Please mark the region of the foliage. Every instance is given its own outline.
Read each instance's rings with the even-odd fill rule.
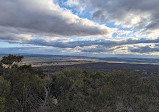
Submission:
[[[22,60],[23,56],[18,56],[10,55],[2,58],[0,65],[0,112],[159,112],[159,95],[159,81],[155,80],[155,81],[148,80],[144,78],[139,74],[132,75],[130,72],[122,71],[116,71],[106,74],[102,72],[98,72],[90,73],[86,71],[78,69],[67,69],[63,71],[57,72],[50,75],[46,75],[40,70],[35,69],[29,65],[19,65],[18,63]],[[9,65],[9,67],[5,67],[4,65]]]
[[[22,60],[23,56],[15,56],[10,54],[9,56],[4,56],[1,61],[3,64],[10,64],[10,65],[14,62],[20,62]]]
[[[52,79],[52,89],[51,87],[52,93],[51,93],[55,98],[53,99],[57,99],[58,103],[55,105],[51,105],[55,107],[54,110],[58,110],[58,112],[82,112],[89,111],[96,112],[105,111],[103,112],[109,111],[107,112],[114,111],[138,111],[151,112],[155,110],[157,108],[159,99],[157,85],[153,82],[147,81],[137,75],[130,75],[126,72],[122,71],[118,71],[107,74],[100,72],[93,73],[89,73],[85,71],[73,69],[74,70],[67,70],[53,74]]]
[[[41,106],[43,103],[45,94],[44,90],[45,86],[44,79],[45,75],[40,71],[37,70],[33,68],[29,65],[25,65],[17,66],[17,65],[21,60],[24,57],[22,56],[16,56],[10,55],[7,57],[3,57],[1,61],[3,65],[4,64],[13,65],[8,68],[6,68],[2,66],[2,73],[0,77],[0,103],[6,106],[2,106],[7,108],[4,109],[9,112],[15,112],[13,111],[20,112],[26,112],[37,111],[43,107]],[[15,63],[14,64],[14,65],[11,64]]]
[[[0,77],[0,112],[5,112],[6,108],[6,99],[10,91],[10,82],[6,80],[1,76]]]

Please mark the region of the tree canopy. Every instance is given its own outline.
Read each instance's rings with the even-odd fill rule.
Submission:
[[[91,73],[83,70],[77,69],[68,69],[54,73],[50,74],[49,77],[39,70],[28,65],[12,66],[5,68],[2,64],[12,65],[16,65],[22,60],[23,56],[18,56],[10,55],[2,58],[0,65],[0,112],[159,112],[159,82],[155,81],[147,80],[138,74],[133,75],[128,72],[124,71],[118,71],[112,72],[107,74],[102,72],[95,72]]]

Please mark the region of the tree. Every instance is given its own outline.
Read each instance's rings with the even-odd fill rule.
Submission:
[[[1,63],[9,66],[10,67],[11,67],[15,64],[19,63],[24,57],[22,56],[15,56],[10,54],[10,55],[2,57]]]
[[[0,63],[0,112],[62,112],[114,112],[118,111],[153,112],[158,112],[159,98],[159,84],[158,80],[156,81],[147,80],[144,78],[140,77],[140,74],[131,74],[128,72],[122,71],[118,71],[112,72],[108,74],[101,72],[97,72],[91,73],[78,69],[67,69],[53,74],[48,77],[40,70],[40,71],[30,65],[16,65],[21,61],[22,57],[10,55],[9,56],[3,57]],[[5,65],[3,64],[11,66],[7,68],[3,67]]]
[[[52,109],[58,110],[58,112],[62,111],[63,112],[79,112],[83,111],[83,112],[87,111],[91,111],[95,112],[99,111],[103,109],[111,111],[113,110],[113,104],[115,96],[113,96],[113,90],[109,82],[109,77],[108,75],[101,72],[91,73],[77,69],[69,70],[67,69],[62,72],[58,72],[52,75],[52,86],[51,91],[52,89],[52,95],[56,98],[58,103],[55,105],[56,104],[52,103],[52,106],[56,107]],[[109,106],[105,107],[107,106],[105,105],[111,105]]]
[[[85,106],[84,106],[86,101],[83,100],[85,100],[82,89],[83,91],[84,81],[83,83],[84,78],[84,74],[82,70],[75,69],[71,70],[68,70],[67,68],[67,70],[53,74],[52,79],[52,86],[51,90],[52,94],[58,102],[55,109],[58,109],[58,111],[67,112],[73,112],[78,111],[76,112],[85,111]]]
[[[8,95],[9,95],[10,89],[10,82],[6,80],[1,76],[0,77],[0,112],[5,112],[5,111],[7,107],[6,103]]]
[[[10,74],[10,79],[9,79],[11,83],[11,88],[10,97],[14,100],[8,101],[9,108],[10,106],[9,110],[16,111],[25,112],[38,111],[41,107],[42,102],[43,104],[44,98],[44,89],[45,85],[44,83],[44,79],[40,78],[38,73],[37,75],[36,72],[37,74],[36,70],[33,69],[29,67],[25,66],[26,67],[22,66],[18,68],[14,71],[14,72]],[[10,104],[12,105],[9,105]]]
[[[3,65],[7,65],[10,67],[6,68],[5,69],[2,65],[2,74],[0,74],[1,75],[3,76],[1,80],[0,78],[0,95],[2,89],[4,94],[5,91],[4,91],[5,89],[3,88],[8,88],[3,84],[1,84],[1,82],[4,83],[3,79],[5,78],[9,83],[10,81],[10,91],[6,91],[5,95],[6,94],[8,94],[8,96],[6,97],[0,97],[0,104],[1,104],[3,108],[5,103],[6,107],[2,110],[11,112],[13,111],[28,112],[37,111],[41,110],[41,107],[44,101],[45,93],[45,86],[46,86],[44,82],[45,74],[44,76],[43,72],[31,67],[31,65],[16,65],[22,60],[23,56],[18,56],[10,55],[2,58],[1,62]]]

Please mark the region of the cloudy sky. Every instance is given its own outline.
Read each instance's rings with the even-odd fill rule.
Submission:
[[[159,57],[159,0],[0,0],[0,53],[19,53],[42,54],[65,55],[102,56],[109,56],[140,57]]]

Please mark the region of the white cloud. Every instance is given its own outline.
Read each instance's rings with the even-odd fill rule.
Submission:
[[[65,3],[69,6],[79,6],[80,4],[79,0],[69,0]]]

